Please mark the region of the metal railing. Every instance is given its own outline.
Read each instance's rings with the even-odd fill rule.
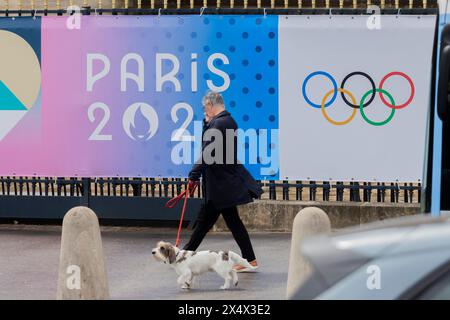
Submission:
[[[0,196],[41,196],[56,197],[60,196],[91,197],[99,196],[122,197],[147,197],[151,198],[160,197],[174,197],[186,189],[187,180],[180,178],[164,178],[160,179],[150,178],[69,178],[27,177],[0,177]],[[421,183],[377,182],[334,182],[326,181],[322,182],[310,181],[285,181],[259,181],[265,192],[261,199],[293,201],[330,201],[410,203],[420,203],[421,193]],[[195,198],[202,198],[201,187],[196,192]]]
[[[212,13],[211,9],[215,9],[222,10],[221,13],[226,13],[225,9],[237,10],[244,9],[244,12],[250,13],[255,9],[263,9],[269,14],[277,10],[281,13],[284,13],[278,9],[294,9],[298,10],[313,9],[318,12],[322,9],[366,9],[372,6],[378,6],[381,10],[424,9],[430,9],[437,8],[437,0],[225,0],[123,0],[25,0],[0,0],[0,9],[3,14],[17,14],[23,12],[31,12],[43,14],[61,13],[70,6],[77,6],[86,11],[96,10],[96,13],[122,13],[126,12],[133,13],[133,9],[137,9],[143,12],[149,13],[149,10],[158,10],[158,13],[164,13],[164,10],[179,10],[180,13],[194,13],[200,10],[209,9],[206,13]]]

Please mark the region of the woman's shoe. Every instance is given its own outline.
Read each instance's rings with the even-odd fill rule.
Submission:
[[[244,266],[240,264],[235,265],[233,268],[235,271],[240,273],[245,272],[254,272],[258,267],[257,261],[255,260],[252,261],[248,263],[252,266],[252,268]]]

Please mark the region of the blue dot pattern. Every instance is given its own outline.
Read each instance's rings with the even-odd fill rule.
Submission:
[[[218,63],[214,65],[227,72],[230,77],[231,83],[230,88],[223,93],[226,105],[241,129],[266,129],[270,138],[270,129],[278,129],[278,68],[276,64],[278,60],[278,34],[277,29],[278,23],[276,17],[251,16],[240,17],[216,16],[208,16],[208,20],[211,36],[214,36],[214,40],[209,42],[210,52],[222,52],[230,59],[230,64],[226,65]],[[245,165],[256,179],[279,179],[278,172],[265,176],[261,175],[261,167],[268,167],[257,163]],[[223,84],[221,78],[210,72],[211,79],[214,83]],[[272,148],[276,147],[278,141],[273,143]],[[248,150],[248,140],[245,145]],[[268,150],[269,154],[273,150]],[[216,36],[220,33],[220,37]]]
[[[225,55],[229,61],[229,65],[217,59],[213,62],[216,68],[225,72],[230,78],[230,87],[223,94],[226,106],[241,129],[267,130],[269,140],[265,143],[276,149],[279,141],[271,141],[270,129],[278,129],[278,17],[274,16],[247,15],[243,16],[198,15],[194,16],[147,16],[133,22],[133,27],[146,30],[147,38],[136,46],[134,40],[125,41],[118,49],[120,57],[127,52],[135,52],[146,59],[145,71],[147,75],[145,92],[135,92],[124,94],[122,105],[129,105],[138,101],[144,101],[154,107],[159,117],[158,131],[152,139],[141,142],[142,148],[139,154],[146,154],[139,166],[145,168],[138,173],[143,176],[186,177],[192,166],[191,164],[175,165],[171,160],[171,152],[179,142],[170,141],[172,132],[179,128],[186,118],[187,112],[182,109],[177,112],[178,123],[165,116],[177,102],[186,102],[194,109],[194,119],[203,120],[202,97],[208,89],[207,80],[218,86],[223,85],[223,78],[212,72],[207,66],[208,59],[212,54],[219,53]],[[167,82],[163,84],[161,92],[155,92],[155,77],[151,76],[156,68],[154,58],[156,53],[170,53],[179,60],[180,68],[176,77],[181,84],[181,91],[177,91],[173,83]],[[279,179],[278,170],[272,175],[261,175],[261,168],[268,167],[268,164],[246,164],[246,167],[256,179]],[[197,92],[191,92],[191,54],[196,54],[197,72]],[[162,73],[166,74],[173,69],[173,63],[169,61],[162,64]],[[187,127],[192,135],[194,132],[194,122]],[[248,140],[243,143],[250,149],[254,146]],[[267,147],[270,157],[274,151]],[[272,159],[277,165],[279,159]],[[129,87],[136,86],[130,81]],[[131,17],[125,18],[118,19],[136,19]],[[157,153],[159,161],[155,161]]]

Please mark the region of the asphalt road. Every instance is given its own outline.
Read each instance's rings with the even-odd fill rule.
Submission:
[[[194,280],[193,290],[187,291],[181,290],[176,283],[176,273],[169,266],[159,263],[151,257],[151,250],[159,240],[175,241],[176,229],[104,227],[102,231],[103,246],[106,259],[111,299],[118,299],[240,299],[284,299],[286,287],[290,245],[290,234],[280,233],[252,233],[251,237],[260,267],[258,273],[239,273],[239,286],[227,291],[219,290],[224,281],[216,273],[207,273]],[[57,226],[26,226],[0,225],[0,299],[52,299],[56,298],[61,228]],[[199,250],[231,250],[240,253],[230,233],[209,233]],[[184,231],[181,239],[187,241],[189,231]]]

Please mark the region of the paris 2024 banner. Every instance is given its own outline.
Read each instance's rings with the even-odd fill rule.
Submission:
[[[435,16],[382,16],[376,29],[368,25],[366,16],[269,16],[193,15],[189,16],[114,16],[28,17],[0,18],[0,176],[67,176],[90,177],[114,176],[129,177],[185,177],[201,152],[203,114],[202,97],[209,89],[223,94],[226,108],[238,123],[237,142],[238,158],[256,178],[263,180],[291,179],[393,181],[416,181],[422,179],[427,121],[430,97]]]

